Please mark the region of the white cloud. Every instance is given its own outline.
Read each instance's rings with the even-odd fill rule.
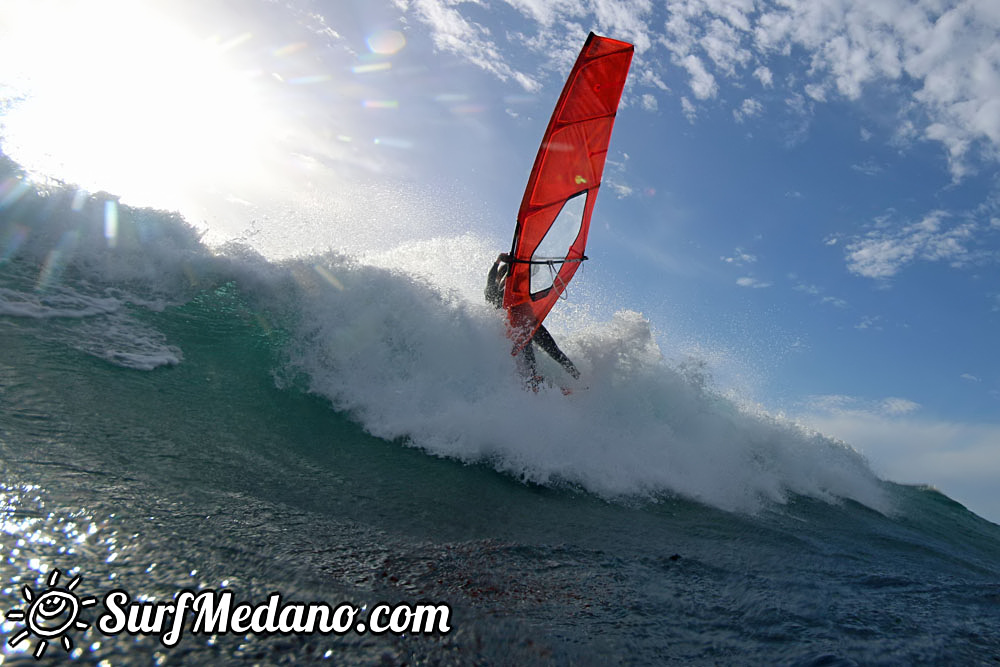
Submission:
[[[847,308],[849,304],[846,300],[838,297],[829,296],[825,296],[821,298],[821,303],[831,305],[837,308]]]
[[[787,146],[793,146],[801,142],[806,138],[808,131],[812,112],[813,104],[807,100],[805,96],[798,93],[794,93],[785,99],[785,106],[791,116],[791,123],[786,129],[786,136],[785,141]]]
[[[749,276],[747,277],[742,277],[737,279],[736,283],[738,286],[757,289],[770,287],[772,283],[766,282]]]
[[[873,159],[869,158],[862,163],[851,165],[851,169],[867,176],[874,176],[880,174],[883,170],[882,166],[876,163]]]
[[[617,198],[622,199],[631,196],[633,193],[633,188],[625,183],[615,182],[606,182],[605,184],[615,193]]]
[[[909,121],[922,123],[922,136],[944,143],[956,178],[965,172],[964,160],[972,144],[980,141],[992,146],[994,153],[1000,146],[1000,42],[995,38],[1000,27],[1000,14],[996,0],[959,0],[951,2],[917,3],[906,0],[812,0],[808,2],[789,2],[763,10],[756,29],[757,47],[776,52],[786,52],[792,47],[805,48],[811,55],[811,72],[850,101],[860,97],[865,87],[881,81],[903,82],[916,105],[898,110]]]
[[[757,261],[757,257],[742,250],[741,248],[737,247],[734,251],[733,255],[728,257],[724,256],[720,258],[724,262],[741,266],[748,263],[753,263]]]
[[[512,68],[504,59],[500,50],[492,40],[488,29],[476,23],[466,20],[460,11],[446,0],[395,0],[400,9],[412,11],[423,21],[432,27],[434,44],[436,48],[458,55],[487,71],[492,73],[502,80],[515,79],[526,91],[537,91],[541,85],[533,78]]]
[[[889,417],[912,413],[918,411],[921,406],[917,403],[911,400],[899,397],[890,397],[872,400],[859,397],[835,394],[830,395],[815,395],[807,398],[805,405],[810,414],[847,415],[873,417]]]
[[[648,15],[652,9],[652,0],[590,0],[586,2],[582,0],[503,0],[510,6],[545,29],[557,31],[567,29],[569,22],[593,17],[594,27],[603,34],[634,43],[638,52],[644,51],[650,47],[650,34],[648,30]],[[436,0],[453,5],[460,5],[463,1],[471,4],[485,4],[475,0]],[[558,33],[554,32],[550,36],[554,36]]]
[[[975,383],[982,382],[980,378],[974,375],[967,373],[960,374],[960,378],[972,382],[977,382]]]
[[[681,65],[685,68],[690,76],[689,86],[697,99],[706,99],[715,97],[718,91],[718,87],[714,76],[708,72],[701,60],[696,56],[692,55],[688,55],[681,61]]]
[[[628,41],[635,44],[637,52],[642,53],[649,48],[653,40],[652,36],[649,31],[649,20],[648,16],[652,9],[652,0],[591,0],[580,4],[593,10],[599,29],[616,38]]]
[[[891,397],[883,400],[881,405],[883,412],[889,415],[898,415],[907,414],[917,410],[921,407],[918,403],[902,398]]]
[[[804,89],[807,96],[816,101],[821,102],[827,102],[827,91],[825,86],[821,84],[810,83],[810,84],[805,85]]]
[[[620,199],[628,197],[632,195],[634,190],[631,186],[627,184],[627,166],[630,156],[626,153],[620,153],[620,159],[609,155],[606,161],[604,181],[604,185],[615,193],[616,197]]]
[[[709,12],[724,19],[728,23],[741,31],[750,31],[752,22],[748,16],[756,10],[756,0],[703,0],[700,4]]]
[[[976,226],[969,222],[947,226],[943,223],[948,216],[942,211],[933,211],[919,222],[907,225],[899,229],[886,228],[881,226],[870,232],[863,238],[849,243],[845,248],[849,272],[862,276],[881,279],[892,277],[908,264],[917,260],[950,262],[954,267],[963,264],[970,256],[969,244]]]
[[[641,63],[638,63],[635,70],[638,74],[637,78],[641,85],[654,88],[659,91],[671,91],[670,87],[666,84],[662,77],[660,72],[650,68],[644,68]]]
[[[545,26],[551,26],[559,16],[576,16],[584,13],[581,3],[572,0],[568,2],[561,0],[506,0],[507,3],[535,21]]]
[[[830,305],[839,308],[849,308],[849,303],[844,299],[841,298],[822,294],[824,290],[814,284],[798,283],[793,286],[793,290],[815,297],[819,297],[818,303],[825,305]],[[795,280],[795,276],[791,274],[790,279]]]
[[[697,116],[696,106],[686,97],[682,97],[680,101],[683,113],[690,123],[692,123],[696,120]]]
[[[608,35],[636,43],[638,72],[664,72],[667,80],[676,75],[671,66],[683,69],[695,100],[708,100],[719,95],[720,77],[742,87],[741,78],[755,78],[765,88],[775,87],[774,67],[787,64],[796,69],[804,53],[808,70],[797,69],[784,79],[782,95],[796,103],[804,116],[813,110],[801,100],[822,103],[838,97],[853,102],[875,87],[896,86],[897,142],[921,139],[942,143],[955,180],[969,171],[971,159],[1000,160],[1000,4],[995,0],[685,0],[656,5],[650,0],[507,0],[506,4],[529,21],[524,33],[507,34],[521,56],[524,45],[546,59],[542,71],[572,56],[588,25]],[[430,26],[436,47],[462,56],[503,79],[516,80],[529,91],[538,89],[538,80],[512,65],[487,28],[470,19],[486,5],[480,0],[395,0],[398,7]],[[636,79],[652,85],[641,73]]]
[[[657,99],[654,95],[646,93],[642,95],[641,102],[643,108],[648,111],[657,111],[658,107],[658,103]]]
[[[699,41],[699,45],[718,69],[727,76],[735,76],[737,67],[743,67],[751,60],[751,52],[741,46],[741,38],[736,29],[729,23],[719,19],[709,20],[704,36]]]
[[[734,119],[739,123],[743,122],[747,119],[759,115],[763,110],[763,105],[757,100],[753,98],[748,98],[744,100],[739,108],[733,110]]]
[[[858,330],[866,330],[871,329],[875,331],[882,331],[883,327],[880,323],[882,319],[880,316],[863,316],[861,320],[854,328]]]
[[[773,87],[773,75],[771,70],[765,66],[759,66],[754,71],[754,75],[766,89]]]

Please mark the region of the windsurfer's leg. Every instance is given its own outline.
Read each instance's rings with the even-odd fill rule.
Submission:
[[[519,370],[530,388],[537,390],[538,386],[542,379],[537,373],[536,363],[536,359],[532,343],[530,340],[518,355],[517,362]]]
[[[574,363],[562,352],[551,335],[544,326],[539,326],[532,340],[544,351],[564,368],[569,374],[575,378],[579,378],[580,374]]]

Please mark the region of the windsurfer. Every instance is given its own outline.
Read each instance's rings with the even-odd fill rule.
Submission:
[[[533,343],[538,346],[565,369],[568,374],[577,379],[580,377],[580,373],[573,362],[562,352],[551,335],[543,325],[539,325],[537,330],[532,338],[523,348],[518,356],[519,364],[531,387],[535,390],[542,379],[537,372]],[[502,307],[504,287],[509,270],[509,256],[505,254],[500,254],[488,274],[485,295],[486,300],[498,309]]]

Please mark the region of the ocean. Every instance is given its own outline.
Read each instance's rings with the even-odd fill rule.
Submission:
[[[44,643],[43,661],[118,664],[279,664],[314,661],[340,665],[993,664],[1000,662],[1000,529],[933,489],[880,480],[854,448],[754,408],[715,386],[701,364],[669,361],[659,349],[652,322],[629,310],[555,334],[585,375],[567,396],[556,383],[528,392],[517,375],[499,314],[481,300],[482,280],[496,250],[472,236],[432,239],[412,253],[327,252],[267,257],[247,241],[211,246],[178,214],[125,206],[109,195],[83,193],[58,184],[34,185],[6,158],[0,177],[0,573],[4,610],[0,664],[32,665]],[[99,624],[116,589],[147,605],[174,601],[181,591],[231,591],[234,600],[263,606],[275,592],[286,602],[354,605],[361,620],[381,603],[447,605],[447,631],[283,632],[265,628],[195,632],[193,610],[185,634],[173,643],[155,623],[115,632]],[[68,603],[48,615],[36,601],[48,595]],[[427,257],[463,257],[442,269]]]

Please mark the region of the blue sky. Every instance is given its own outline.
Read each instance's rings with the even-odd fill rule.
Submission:
[[[644,312],[671,353],[698,350],[711,359],[721,387],[853,444],[890,480],[933,484],[996,522],[1000,516],[1000,361],[996,341],[1000,339],[1000,5],[994,0],[823,0],[768,2],[749,0],[368,0],[241,4],[239,13],[221,2],[126,3],[101,0],[89,4],[6,0],[0,12],[0,57],[5,99],[24,99],[40,90],[73,90],[75,104],[94,87],[75,90],[67,78],[66,58],[105,74],[99,116],[55,139],[52,128],[70,121],[38,111],[4,117],[4,149],[31,167],[142,203],[180,209],[219,238],[245,232],[246,211],[268,202],[324,197],[352,206],[351,187],[376,188],[361,205],[391,207],[393,191],[426,204],[441,220],[407,234],[473,232],[506,247],[524,183],[555,98],[588,30],[636,43],[636,54],[616,126],[582,279],[604,287],[597,314],[627,308]],[[83,7],[72,33],[54,35],[41,7]],[[87,57],[101,29],[118,49]],[[124,128],[138,115],[148,119],[123,142]],[[149,144],[149,124],[160,128],[161,144]],[[66,107],[58,92],[49,92],[48,107]]]

